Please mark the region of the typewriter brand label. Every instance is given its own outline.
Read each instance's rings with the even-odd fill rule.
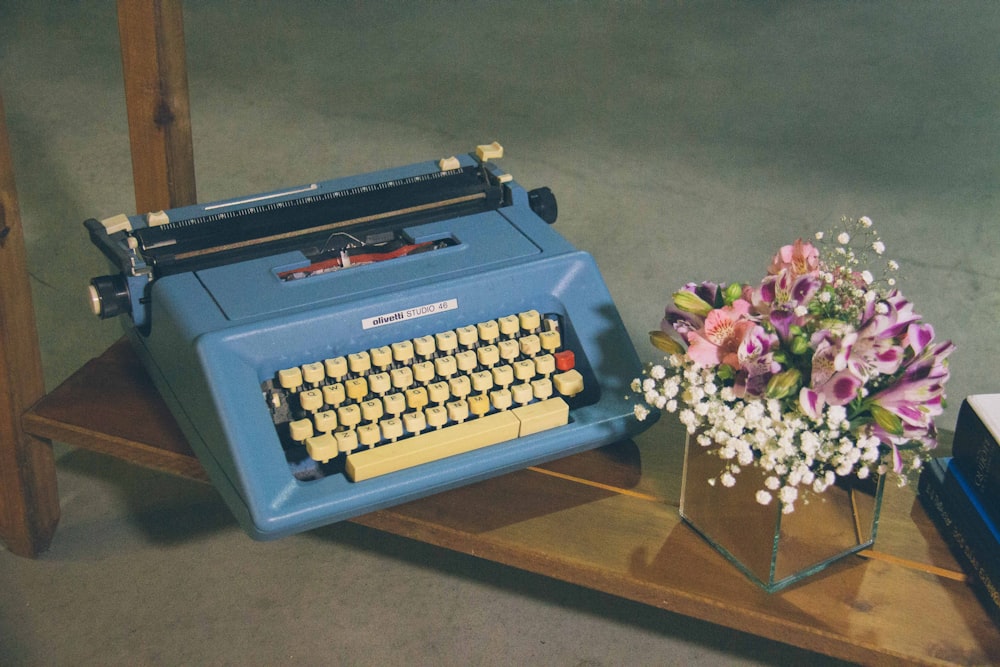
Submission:
[[[457,298],[426,304],[379,315],[371,318],[366,318],[362,320],[363,329],[370,329],[386,325],[457,309],[458,305]]]

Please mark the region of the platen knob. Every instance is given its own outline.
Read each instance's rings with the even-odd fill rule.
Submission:
[[[105,319],[131,312],[131,300],[125,277],[119,274],[98,277],[91,280],[88,291],[92,312],[101,319]]]
[[[548,224],[552,224],[556,221],[558,214],[558,208],[555,196],[548,187],[539,187],[528,192],[529,206],[538,216]]]

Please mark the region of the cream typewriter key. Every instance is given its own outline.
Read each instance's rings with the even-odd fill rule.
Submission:
[[[478,324],[477,327],[478,334],[480,341],[487,344],[491,344],[498,339],[500,335],[500,331],[498,323],[492,319]]]
[[[352,428],[361,422],[361,413],[359,407],[354,404],[343,406],[337,409],[337,416],[339,424],[343,427],[348,429]]]
[[[518,314],[519,321],[521,329],[528,332],[535,332],[540,327],[541,319],[537,310],[528,310]]]
[[[467,373],[472,371],[478,366],[478,358],[475,350],[464,350],[454,355],[457,367],[460,372]]]
[[[412,368],[413,377],[415,381],[421,384],[426,384],[434,380],[436,376],[435,368],[433,363],[425,361],[413,365]]]
[[[476,327],[471,325],[459,327],[455,331],[460,346],[467,347],[473,347],[478,341],[478,333]]]
[[[291,390],[296,388],[301,385],[303,380],[301,370],[299,367],[278,370],[277,376],[279,384],[282,388]]]
[[[289,422],[289,434],[292,440],[298,442],[302,442],[314,434],[313,427],[313,423],[308,419],[303,419]]]
[[[325,377],[325,370],[323,364],[318,362],[306,364],[301,366],[303,379],[307,383],[314,385],[322,381]]]
[[[544,354],[534,358],[534,361],[537,373],[540,375],[548,376],[555,372],[556,368],[555,358],[550,354]]]
[[[384,406],[382,401],[377,399],[371,399],[360,404],[361,415],[363,420],[367,422],[375,422],[382,418],[384,414]]]
[[[496,410],[501,411],[509,409],[512,404],[512,395],[510,390],[504,388],[491,391],[489,395],[491,404]]]
[[[343,383],[337,383],[332,385],[327,385],[322,388],[325,404],[336,407],[342,404],[346,399],[346,392]]]
[[[408,340],[391,344],[393,358],[396,362],[404,364],[409,364],[414,357],[414,346],[412,342]]]
[[[354,378],[347,381],[344,384],[347,396],[351,400],[359,401],[365,398],[368,393],[368,384],[366,379],[362,377],[360,378]]]
[[[448,380],[448,385],[452,396],[458,398],[463,398],[471,393],[471,383],[468,376],[457,376]]]
[[[430,399],[426,388],[422,387],[408,389],[405,393],[407,407],[414,410],[421,410],[428,405]]]
[[[477,349],[478,362],[481,366],[489,368],[500,362],[499,348],[495,345],[491,344],[489,345],[482,346]]]
[[[515,381],[513,368],[509,365],[503,365],[492,368],[491,371],[496,386],[506,387],[510,385]]]
[[[454,331],[444,331],[434,335],[437,351],[445,353],[449,353],[457,348],[458,344],[458,340]]]
[[[575,369],[556,374],[552,379],[556,391],[565,396],[571,397],[583,391],[584,387],[583,376]]]
[[[510,315],[499,318],[497,321],[499,328],[501,334],[508,337],[515,336],[519,333],[520,325],[519,318],[515,315]]]
[[[346,376],[349,370],[347,360],[345,357],[341,356],[342,357],[331,358],[324,361],[325,372],[328,377],[334,380],[341,380]]]
[[[418,434],[427,428],[427,424],[424,412],[422,411],[417,411],[415,412],[405,413],[402,418],[404,427],[408,434]]]
[[[469,418],[469,406],[466,400],[456,400],[446,404],[449,419],[454,422],[460,423]]]
[[[326,411],[318,412],[313,415],[313,423],[317,432],[330,432],[336,429],[337,426],[336,413],[330,409]]]
[[[534,396],[532,388],[530,384],[522,383],[514,385],[511,389],[511,394],[514,402],[521,406],[531,402],[533,400]]]
[[[421,357],[426,359],[431,357],[436,351],[435,339],[431,336],[423,336],[413,339],[413,347],[416,354]]]
[[[321,463],[325,463],[339,455],[339,449],[336,439],[328,433],[324,433],[320,435],[308,438],[305,442],[307,452],[312,459]]]
[[[382,372],[368,376],[369,391],[380,396],[391,390],[392,385],[389,373]]]
[[[553,386],[551,380],[547,378],[541,378],[531,382],[532,391],[535,398],[541,400],[551,397],[553,393]]]
[[[561,336],[559,332],[555,330],[551,330],[549,331],[544,331],[538,335],[541,343],[541,348],[549,352],[555,352],[561,347]]]
[[[434,403],[439,405],[444,403],[451,397],[449,387],[447,382],[442,381],[430,384],[427,388],[429,400]]]
[[[412,385],[414,381],[413,373],[411,367],[402,367],[390,371],[391,382],[393,387],[398,390],[402,390],[406,389]]]
[[[513,369],[514,376],[517,380],[524,381],[529,381],[536,375],[536,370],[534,362],[530,359],[514,362]]]
[[[519,339],[520,347],[522,355],[527,356],[533,356],[539,353],[541,349],[541,343],[539,337],[536,335],[533,334],[524,336]]]
[[[382,371],[387,370],[392,364],[393,360],[392,349],[388,346],[372,348],[369,352],[371,360],[372,366]]]
[[[404,435],[404,431],[402,421],[398,418],[390,418],[379,421],[379,426],[382,433],[382,437],[385,439],[393,442]]]
[[[489,371],[480,371],[471,374],[470,379],[473,391],[483,394],[493,388],[493,374]]]
[[[379,443],[382,439],[381,432],[377,424],[366,424],[358,427],[356,430],[359,444],[368,447],[373,447]]]
[[[467,397],[468,409],[469,413],[477,417],[482,416],[488,413],[491,407],[489,398],[485,395],[476,395]]]
[[[404,394],[400,393],[394,393],[386,396],[382,399],[383,401],[385,413],[397,417],[405,411],[407,407]]]
[[[357,449],[358,445],[358,441],[357,432],[352,430],[333,433],[333,435],[337,443],[338,450],[342,453],[347,454]]]
[[[426,422],[429,427],[439,429],[448,423],[448,414],[447,409],[443,406],[433,406],[424,411]]]
[[[299,393],[299,398],[302,409],[309,412],[313,412],[322,408],[324,403],[322,391],[317,389],[312,389]]]
[[[437,375],[443,378],[447,378],[453,375],[457,372],[457,365],[455,357],[450,355],[435,358],[434,364]]]
[[[351,372],[359,375],[367,373],[371,367],[371,359],[368,352],[357,352],[348,355],[347,359],[349,368]]]
[[[501,359],[510,362],[516,360],[520,355],[520,345],[516,339],[499,341],[498,346],[499,352]]]

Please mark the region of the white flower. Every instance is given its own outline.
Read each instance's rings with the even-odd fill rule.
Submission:
[[[780,480],[774,476],[770,476],[765,479],[764,485],[768,489],[773,490],[778,490],[781,484]]]
[[[867,270],[861,271],[861,276],[866,285],[870,285],[874,280],[874,278],[871,272]]]
[[[845,245],[850,242],[850,235],[846,232],[841,232],[837,238],[838,243]]]
[[[858,221],[861,226],[865,228],[870,228],[873,224],[871,220],[868,216],[862,216]]]
[[[720,480],[724,487],[733,487],[736,483],[736,479],[731,473],[727,472],[721,476]]]
[[[758,503],[762,505],[769,505],[772,499],[772,495],[768,492],[764,490],[758,490],[756,493],[755,498]]]
[[[636,418],[640,421],[645,420],[649,416],[650,412],[645,406],[638,404],[634,405],[634,414]]]
[[[655,365],[650,368],[649,376],[655,380],[662,380],[666,376],[666,372],[665,368],[661,365]]]
[[[876,241],[872,244],[872,248],[876,254],[881,255],[884,253],[886,248],[884,243],[881,241]]]

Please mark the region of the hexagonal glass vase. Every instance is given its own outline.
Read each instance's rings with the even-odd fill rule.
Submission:
[[[845,478],[822,493],[799,498],[792,513],[783,514],[776,498],[766,507],[755,500],[756,491],[763,488],[763,473],[755,467],[743,468],[733,488],[709,484],[707,480],[719,476],[723,462],[707,448],[700,446],[690,434],[686,443],[680,506],[680,516],[750,579],[769,593],[776,592],[817,572],[838,560],[872,546],[876,536],[885,478],[866,479]]]

